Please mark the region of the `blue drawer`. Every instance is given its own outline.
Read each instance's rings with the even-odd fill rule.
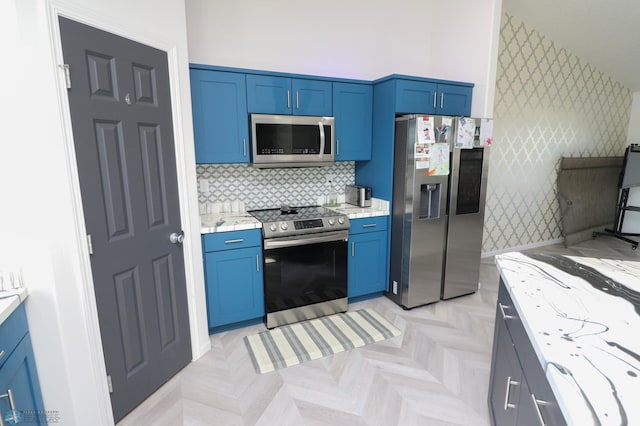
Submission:
[[[204,252],[208,252],[258,246],[262,246],[262,234],[261,229],[252,229],[248,230],[225,232],[206,234],[202,236],[203,242],[203,248]]]
[[[20,304],[16,309],[0,326],[0,368],[1,368],[28,331],[28,326],[25,309],[23,304]]]
[[[387,224],[389,216],[377,216],[375,217],[364,218],[354,219],[350,219],[350,234],[354,234],[366,232],[384,231],[387,230]]]

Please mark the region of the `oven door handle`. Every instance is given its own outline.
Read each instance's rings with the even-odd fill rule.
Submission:
[[[333,232],[321,233],[316,236],[300,235],[286,237],[267,239],[264,240],[264,249],[266,250],[307,245],[314,244],[337,241],[348,241],[348,231],[337,231]]]

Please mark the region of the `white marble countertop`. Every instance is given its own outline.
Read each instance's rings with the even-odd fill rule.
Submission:
[[[508,253],[496,256],[496,263],[561,409],[568,423],[573,425],[608,424],[640,424],[640,405],[637,400],[640,390],[640,261],[617,260],[543,254]]]
[[[201,234],[234,231],[250,229],[262,228],[262,223],[245,211],[232,211],[230,212],[220,212],[205,214],[201,215]],[[328,208],[347,215],[350,219],[389,215],[389,202],[374,198],[372,201],[372,206],[364,208],[344,203],[337,204],[336,206],[326,207]]]
[[[327,208],[347,215],[351,219],[365,218],[367,217],[384,216],[389,215],[389,202],[384,200],[373,198],[371,207],[360,207],[345,203],[341,203],[336,206]]]
[[[23,287],[18,289],[0,292],[0,324],[4,323],[4,322],[27,297],[28,293],[27,289]]]
[[[201,215],[201,234],[220,232],[237,231],[251,229],[262,228],[262,223],[246,212],[225,212],[221,213],[213,213],[206,215]]]

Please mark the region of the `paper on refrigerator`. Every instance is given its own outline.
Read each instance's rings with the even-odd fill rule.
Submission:
[[[451,125],[451,119],[446,119],[440,127],[434,129],[434,117],[426,116],[421,116],[416,118],[416,141],[414,145],[414,150],[415,168],[418,170],[424,170],[427,175],[447,175],[449,172],[449,149],[448,142],[449,129]]]
[[[434,116],[418,116],[416,119],[417,141],[420,143],[435,143],[434,124]]]
[[[482,147],[487,147],[491,145],[493,140],[493,119],[481,118],[481,124],[479,136],[479,145]]]
[[[462,117],[458,121],[458,126],[456,139],[455,144],[455,148],[470,149],[474,147],[474,141],[476,133],[476,128],[475,119]]]
[[[432,116],[418,116],[416,119],[416,140],[414,146],[414,156],[416,169],[429,169],[430,165],[430,145],[435,142],[433,130],[434,120]]]

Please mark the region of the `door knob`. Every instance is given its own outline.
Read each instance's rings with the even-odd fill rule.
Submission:
[[[182,244],[184,240],[184,232],[182,231],[178,232],[175,232],[170,235],[169,239],[171,243],[176,244]]]

